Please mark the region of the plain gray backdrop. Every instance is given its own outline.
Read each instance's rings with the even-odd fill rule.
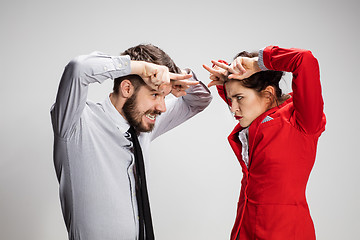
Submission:
[[[152,43],[159,46],[169,54],[179,66],[192,68],[200,79],[207,84],[209,74],[202,68],[202,64],[210,64],[210,60],[221,58],[230,61],[235,54],[243,50],[257,50],[268,45],[310,49],[319,61],[327,121],[326,129],[319,141],[317,158],[308,184],[307,195],[318,238],[322,240],[355,239],[360,235],[359,138],[359,44],[359,2],[355,0],[329,1],[294,1],[290,0],[254,1],[135,1],[84,0],[80,1],[4,0],[0,2],[0,71],[1,79],[0,94],[1,106],[0,131],[0,240],[67,240],[67,233],[62,217],[58,195],[58,185],[53,166],[52,155],[53,138],[49,110],[54,101],[61,74],[67,62],[77,55],[89,53],[96,50],[115,55],[132,46],[142,43]],[[153,142],[151,153],[150,195],[156,236],[160,240],[228,239],[234,220],[241,179],[241,169],[226,139],[236,123],[213,87],[214,99],[208,108],[202,113]],[[95,101],[102,101],[111,90],[113,81],[109,80],[102,85],[94,84],[90,89],[89,98]],[[287,74],[282,85],[289,89],[291,77]]]

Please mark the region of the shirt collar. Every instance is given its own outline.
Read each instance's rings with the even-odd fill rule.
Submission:
[[[127,121],[118,111],[112,103],[110,99],[110,96],[109,96],[104,100],[103,104],[105,112],[106,112],[116,125],[120,131],[125,132],[127,132],[130,127],[129,123]]]

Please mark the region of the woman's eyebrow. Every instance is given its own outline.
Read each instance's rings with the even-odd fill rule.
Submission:
[[[238,96],[242,96],[244,94],[240,93],[237,93],[231,96],[233,98]]]

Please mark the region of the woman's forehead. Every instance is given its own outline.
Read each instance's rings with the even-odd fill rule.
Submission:
[[[242,92],[246,91],[247,88],[242,85],[241,82],[242,81],[229,81],[225,83],[225,87],[228,94],[228,95],[240,92]]]
[[[244,85],[240,82],[242,81],[233,81],[226,83],[226,85],[225,85],[227,97],[234,97],[240,94],[243,95],[258,95],[258,92],[254,89],[243,86]]]

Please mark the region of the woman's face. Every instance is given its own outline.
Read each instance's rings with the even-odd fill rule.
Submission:
[[[235,117],[243,128],[248,127],[253,121],[267,110],[269,106],[269,99],[263,96],[254,90],[249,88],[244,87],[241,83],[241,81],[230,81],[226,83],[226,91],[228,100],[231,105],[231,112],[234,113]]]

